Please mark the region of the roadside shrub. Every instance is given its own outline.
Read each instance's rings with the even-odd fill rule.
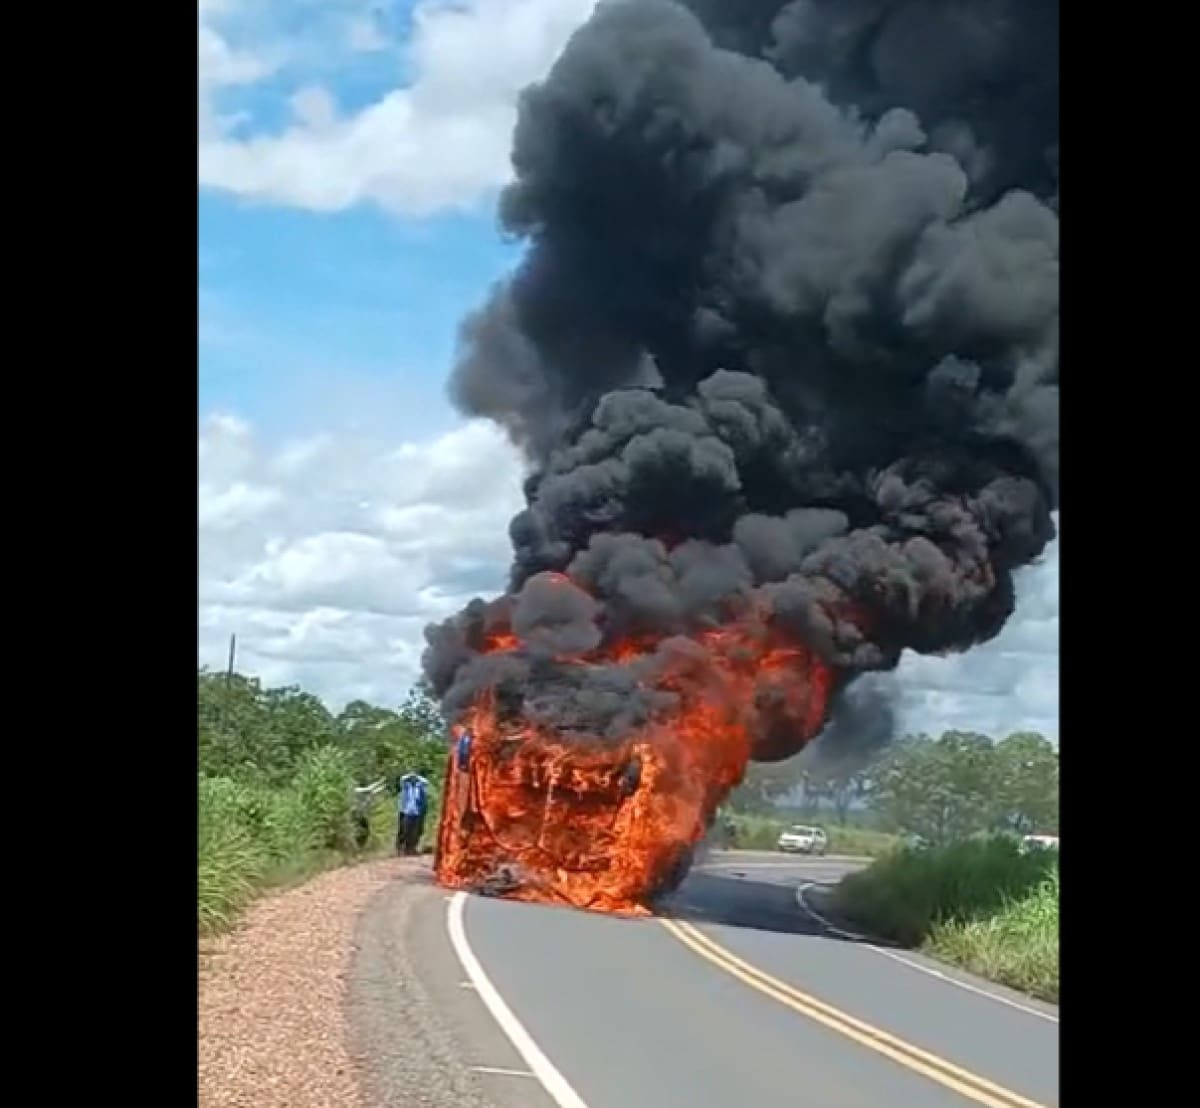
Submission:
[[[353,846],[351,819],[351,793],[354,783],[351,759],[346,752],[333,747],[321,747],[306,753],[301,759],[292,781],[291,790],[308,824],[310,848],[348,852]]]
[[[925,945],[929,952],[972,972],[1053,1002],[1059,999],[1059,870],[1055,868],[1029,895],[1007,902],[995,915],[984,918],[935,924]]]
[[[987,838],[975,838],[928,850],[899,850],[879,859],[867,869],[843,879],[834,893],[834,908],[840,915],[877,935],[908,946],[918,947],[972,971],[1047,999],[1058,998],[1058,855],[1053,851],[1023,853],[1010,837]]]
[[[228,779],[200,777],[198,802],[198,921],[201,932],[209,932],[229,925],[236,913],[250,897],[267,864],[267,855],[247,816],[248,806],[244,787]]]
[[[902,840],[896,835],[867,828],[835,825],[831,826],[823,826],[828,836],[830,853],[867,857],[880,857],[900,848]]]
[[[733,829],[733,847],[741,849],[752,849],[767,850],[774,849],[778,836],[785,826],[784,822],[773,818],[744,813],[731,813],[728,817]]]
[[[1027,894],[1047,877],[1053,860],[1041,852],[1024,853],[1008,838],[969,839],[929,850],[901,849],[888,854],[863,871],[849,876],[837,887],[837,908],[852,919],[882,935],[910,946],[924,942],[937,922],[984,918],[992,915],[1007,901]]]
[[[301,876],[328,859],[328,854],[345,855],[352,851],[351,804],[352,777],[347,753],[327,746],[305,753],[288,785],[275,788],[222,777],[200,776],[198,786],[198,927],[203,934],[227,928],[260,887]]]

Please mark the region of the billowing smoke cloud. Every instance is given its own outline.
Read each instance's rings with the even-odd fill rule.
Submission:
[[[831,708],[831,719],[827,726],[801,757],[817,770],[835,773],[849,773],[868,765],[897,734],[896,691],[889,674],[868,674],[841,690]]]
[[[452,714],[489,686],[561,731],[614,736],[664,707],[646,674],[704,629],[751,617],[798,638],[836,670],[841,688],[857,674],[894,668],[902,650],[959,651],[995,636],[1013,609],[1012,570],[1036,558],[1052,536],[1058,477],[1057,0],[619,0],[603,4],[571,40],[545,80],[524,92],[513,142],[514,181],[500,201],[503,228],[529,243],[523,263],[464,326],[450,393],[462,411],[503,424],[531,461],[525,508],[510,525],[515,558],[508,597],[471,607],[427,633],[426,672]],[[556,666],[554,656],[643,635],[645,651],[585,668]],[[778,758],[794,751],[774,719],[754,754]],[[518,651],[488,655],[489,642],[512,631],[525,643]]]

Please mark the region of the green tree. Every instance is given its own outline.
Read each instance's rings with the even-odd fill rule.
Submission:
[[[1046,738],[1036,732],[1015,732],[999,742],[995,750],[995,778],[993,790],[996,827],[1024,834],[1033,832],[1056,834],[1058,830],[1059,808],[1059,752]]]
[[[256,753],[251,737],[258,731],[256,720],[261,687],[257,679],[234,674],[231,678],[201,668],[198,675],[197,709],[199,766],[202,770],[215,774],[230,775],[243,765],[254,765]]]
[[[376,730],[397,723],[400,718],[397,713],[389,709],[377,707],[363,700],[356,700],[348,703],[336,718],[336,727],[340,734],[369,730]]]
[[[339,746],[349,754],[356,779],[373,780],[381,775],[392,772],[397,762],[397,741],[401,726],[400,717],[396,712],[372,705],[362,700],[355,700],[346,705],[335,720]]]
[[[987,736],[973,732],[947,731],[937,741],[924,737],[906,739],[896,744],[874,774],[873,799],[886,822],[899,831],[914,832],[933,842],[946,842],[987,828],[994,808],[992,793],[995,777],[996,748]]]
[[[327,743],[335,736],[334,719],[318,698],[296,687],[263,689],[258,679],[235,674],[229,676],[201,669],[198,674],[197,710],[199,763],[201,770],[211,774],[260,779],[276,784],[287,777],[302,753]]]
[[[440,780],[448,750],[446,728],[438,705],[425,687],[418,685],[410,693],[398,711],[376,707],[360,700],[349,703],[338,716],[336,722],[340,745],[351,754],[356,775],[373,779],[381,775],[393,780],[398,774],[412,770],[421,773],[432,781]]]
[[[427,683],[420,680],[410,691],[400,710],[400,716],[413,735],[419,737],[422,741],[441,742],[446,738],[447,724],[440,707]]]
[[[727,804],[731,810],[757,814],[770,813],[777,804],[802,785],[804,774],[803,764],[797,755],[783,761],[771,763],[750,763],[741,784],[731,793]]]
[[[885,755],[876,770],[874,796],[876,809],[884,825],[893,830],[920,833],[919,826],[928,822],[925,811],[928,801],[928,783],[926,772],[933,760],[933,740],[927,736],[905,736],[896,742]]]
[[[872,786],[872,772],[870,766],[846,762],[841,764],[829,765],[818,764],[806,775],[805,790],[806,799],[810,796],[828,801],[833,810],[835,822],[844,826],[847,822],[851,807],[857,802],[865,801],[870,794]]]
[[[948,731],[937,742],[937,786],[934,792],[934,806],[937,813],[937,842],[960,838],[987,828],[995,776],[996,753],[994,742],[986,735],[973,732]]]
[[[318,747],[327,745],[336,739],[336,728],[333,716],[318,697],[295,686],[267,689],[262,696],[265,731],[273,748],[282,751],[286,767],[289,771],[303,753]]]

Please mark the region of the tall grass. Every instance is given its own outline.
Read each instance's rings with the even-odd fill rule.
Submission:
[[[198,788],[198,925],[201,933],[210,933],[230,927],[239,912],[260,889],[301,877],[347,857],[352,853],[351,792],[354,781],[347,753],[327,747],[314,749],[302,757],[289,783],[277,788],[220,777],[200,776]]]
[[[829,853],[871,857],[879,857],[899,847],[900,839],[896,836],[866,828],[815,823],[826,831]],[[731,813],[728,817],[734,829],[733,847],[740,849],[774,850],[780,833],[793,823],[805,823],[805,820],[788,820],[746,813]]]
[[[266,867],[265,848],[245,815],[249,800],[237,784],[225,779],[207,779],[202,776],[199,783],[198,850],[198,921],[200,932],[207,933],[222,929],[231,923],[237,912],[251,896]]]
[[[881,857],[900,848],[901,840],[897,835],[862,827],[833,825],[824,827],[828,836],[830,853],[867,857]]]
[[[927,949],[935,955],[980,975],[1054,1002],[1059,999],[1059,875],[1056,867],[1030,894],[1011,901],[995,915],[988,918],[935,924],[926,943]]]
[[[1016,843],[1006,838],[968,840],[924,851],[898,850],[842,881],[834,895],[834,907],[841,915],[876,934],[926,951],[971,971],[1053,1001],[1058,997],[1058,868],[1056,852],[1021,853]]]

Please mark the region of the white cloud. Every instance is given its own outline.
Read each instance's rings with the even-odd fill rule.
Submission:
[[[508,179],[510,143],[518,91],[545,73],[573,30],[589,16],[596,0],[418,0],[413,10],[412,32],[401,53],[408,79],[356,113],[340,119],[302,117],[281,131],[266,132],[245,124],[236,135],[228,123],[202,131],[199,152],[200,184],[258,200],[328,212],[368,201],[398,214],[422,216],[444,209],[470,207]],[[201,103],[218,88],[272,72],[270,43],[235,51],[217,30],[229,12],[201,8]],[[378,22],[361,23],[368,15],[357,14],[347,25],[346,45],[352,54],[376,47],[365,27],[379,34]],[[218,120],[210,105],[205,118]]]
[[[219,87],[252,83],[259,80],[271,71],[270,63],[254,54],[235,50],[210,27],[201,25],[198,29],[198,62],[200,84],[205,87]]]
[[[508,562],[507,523],[520,503],[522,467],[503,435],[486,424],[467,424],[427,443],[384,444],[357,437],[324,435],[274,448],[265,447],[244,420],[218,415],[205,420],[199,436],[200,662],[217,668],[223,664],[229,634],[238,634],[239,668],[272,683],[300,683],[336,706],[359,695],[380,703],[399,703],[418,674],[424,625],[457,609],[476,593],[489,594],[502,588]]]
[[[236,115],[223,115],[215,108],[215,98],[221,89],[250,85],[262,80],[276,70],[279,63],[265,54],[249,49],[234,48],[218,30],[218,21],[229,13],[236,0],[198,0],[198,125],[201,148],[233,129],[242,119]]]
[[[508,522],[521,503],[522,465],[505,439],[487,423],[468,423],[427,442],[384,443],[359,436],[326,434],[268,449],[245,421],[217,414],[204,422],[199,438],[200,661],[214,667],[223,665],[230,633],[238,634],[240,668],[271,684],[301,684],[337,707],[356,696],[386,705],[400,702],[419,673],[424,626],[457,610],[474,595],[490,596],[502,588],[509,565]],[[1055,541],[1040,564],[1019,572],[1017,611],[995,641],[946,659],[906,655],[896,673],[901,726],[906,730],[974,729],[998,736],[1029,727],[1058,738],[1058,553]]]
[[[294,116],[299,124],[315,134],[326,132],[333,127],[338,115],[336,100],[328,90],[319,86],[306,86],[293,94],[290,101]]]
[[[353,51],[364,53],[370,53],[382,50],[388,46],[388,40],[381,30],[374,13],[370,12],[351,20],[347,28],[347,43]]]
[[[1002,736],[1016,730],[1034,729],[1058,741],[1059,641],[1059,556],[1057,538],[1049,546],[1040,563],[1017,571],[1017,608],[997,638],[964,653],[941,658],[905,654],[896,672],[900,725],[903,730],[936,733],[953,727]]]
[[[238,481],[228,487],[218,489],[209,484],[201,483],[198,492],[198,520],[200,528],[208,528],[215,531],[228,529],[242,524],[265,511],[278,502],[281,495],[277,489],[257,487]]]

